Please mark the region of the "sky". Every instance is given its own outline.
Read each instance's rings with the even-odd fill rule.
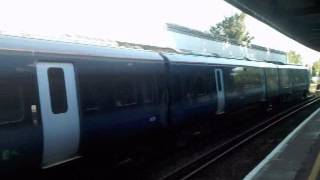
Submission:
[[[222,0],[116,0],[30,0],[26,1],[18,0],[0,0],[0,32],[5,33],[14,34],[25,33],[48,36],[56,36],[68,34],[73,35],[81,35],[121,41],[140,43],[162,46],[166,46],[165,37],[165,23],[173,23],[185,26],[202,31],[208,31],[213,25],[227,17],[240,12],[240,11]],[[255,37],[251,43],[279,50],[286,51],[293,50],[301,54],[304,62],[310,64],[314,61],[320,58],[320,53],[310,49],[292,40],[266,25],[247,15],[246,22],[247,29],[251,35]]]

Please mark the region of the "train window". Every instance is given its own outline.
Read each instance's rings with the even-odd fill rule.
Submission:
[[[234,85],[233,90],[236,91],[237,91],[243,88],[245,84],[246,77],[245,76],[246,74],[243,67],[236,67],[232,69],[231,74],[230,74],[233,80],[233,87]],[[219,80],[219,77],[218,78]]]
[[[108,74],[101,78],[92,77],[88,80],[87,78],[86,87],[81,89],[84,91],[82,92],[86,94],[83,98],[82,103],[83,101],[85,111],[89,112],[100,111],[105,112],[112,111],[116,109],[130,106],[137,105],[139,101],[139,92],[141,91],[142,102],[147,103],[152,103],[154,100],[154,96],[153,92],[149,92],[154,88],[148,83],[150,82],[140,81],[143,83],[139,83],[139,78],[135,76],[129,77],[121,77]]]
[[[184,91],[182,90],[185,89],[181,87],[183,87],[182,81],[183,83],[182,79],[184,79],[178,74],[174,74],[172,75],[171,76],[170,81],[171,85],[169,85],[173,88],[170,88],[171,92],[171,96],[173,101],[175,102],[179,102],[181,101],[183,97],[182,96]]]
[[[24,111],[23,100],[22,96],[21,89],[20,87],[15,85],[10,82],[4,81],[0,81],[0,124],[3,124],[13,122],[21,121],[23,118]]]
[[[193,79],[196,81],[192,84],[194,84],[194,92],[196,97],[204,96],[208,94],[207,82],[206,81],[204,77],[200,77]]]
[[[67,111],[68,107],[67,102],[66,90],[65,83],[64,73],[62,69],[63,68],[49,68],[47,73],[48,73],[49,88],[50,90],[51,104],[52,112],[55,114],[63,113]]]
[[[278,74],[277,69],[276,69],[269,68],[265,70],[267,78],[266,77],[267,87],[269,92],[267,93],[271,93],[278,90]]]
[[[280,84],[282,88],[289,88],[290,84],[289,74],[287,69],[279,69]]]
[[[183,88],[185,92],[184,95],[186,98],[190,103],[195,102],[199,102],[208,101],[210,92],[209,93],[211,86],[209,87],[210,82],[209,77],[206,72],[198,72],[189,75],[185,75],[184,78],[184,88]]]
[[[154,83],[151,78],[150,80],[142,81],[141,83],[142,91],[143,103],[148,104],[153,103],[154,101],[154,93],[155,89],[154,87]]]
[[[263,71],[261,68],[245,67],[236,67],[231,70],[232,83],[233,83],[232,86],[233,92],[241,93],[244,94],[248,93],[247,89],[261,89],[263,85],[263,81],[262,77],[263,75]]]
[[[301,70],[294,70],[297,71],[293,74],[295,74],[295,82],[299,84],[304,84],[305,83],[304,72]]]
[[[115,88],[117,92],[116,91],[115,102],[116,106],[119,107],[135,105],[138,103],[138,99],[137,92],[136,82],[135,82],[130,79],[125,79],[127,80],[117,82],[116,88]]]
[[[260,87],[262,86],[262,77],[261,79],[262,74],[262,70],[258,68],[254,68],[248,67],[245,68],[241,67],[235,67],[237,68],[233,68],[232,71],[231,76],[232,74],[235,88],[236,91],[239,88],[245,88],[243,89]]]
[[[246,86],[244,86],[248,88],[252,88],[261,87],[262,85],[262,81],[261,77],[262,73],[260,68],[255,68],[249,67],[251,68],[247,68],[246,73]]]

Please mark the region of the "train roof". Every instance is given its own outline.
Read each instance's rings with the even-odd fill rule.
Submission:
[[[308,70],[308,68],[300,65],[285,64],[283,65],[279,65],[278,68],[293,69],[301,69]]]
[[[306,69],[308,68],[299,65],[295,65],[285,64],[284,65],[271,63],[272,62],[256,61],[248,59],[234,59],[216,56],[207,56],[197,55],[187,54],[189,55],[183,54],[178,54],[166,53],[165,56],[167,56],[170,61],[174,63],[182,63],[203,64],[209,64],[230,65],[247,66],[256,67],[275,68],[296,69]]]
[[[86,44],[82,43],[72,42],[66,42],[62,41],[41,39],[25,37],[14,36],[8,35],[0,35],[0,51],[9,51],[26,52],[35,55],[38,53],[47,53],[60,54],[73,55],[103,57],[119,58],[132,59],[155,60],[162,61],[162,57],[156,52],[144,50],[114,47],[103,45]]]
[[[39,53],[46,53],[61,54],[83,56],[103,57],[116,58],[128,59],[147,60],[162,61],[163,59],[159,53],[152,51],[137,49],[122,48],[116,47],[112,47],[104,45],[87,44],[74,42],[69,42],[31,38],[7,35],[0,35],[0,51],[11,51],[24,52],[31,53],[31,55],[36,55]],[[261,61],[257,61],[246,59],[237,59],[221,57],[213,55],[190,54],[178,53],[164,53],[165,56],[167,56],[170,62],[192,63],[199,64],[210,64],[233,65],[246,66],[259,67],[276,68],[303,69],[308,69],[302,66],[292,65],[281,65],[273,63]]]

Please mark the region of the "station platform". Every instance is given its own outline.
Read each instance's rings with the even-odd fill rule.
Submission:
[[[281,180],[304,179],[313,180],[318,179],[320,180],[320,108],[313,113],[293,131],[262,161],[243,179],[250,180],[254,179],[261,180],[277,179]]]

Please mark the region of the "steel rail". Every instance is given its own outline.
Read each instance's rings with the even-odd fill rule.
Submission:
[[[310,99],[303,102],[275,115],[261,123],[241,133],[218,145],[213,148],[207,152],[195,159],[187,163],[164,176],[161,180],[174,180],[178,179],[183,180],[189,179],[198,173],[224,156],[237,148],[242,145],[256,137],[275,125],[302,110],[308,107],[316,102],[320,100],[320,98],[317,97]]]

